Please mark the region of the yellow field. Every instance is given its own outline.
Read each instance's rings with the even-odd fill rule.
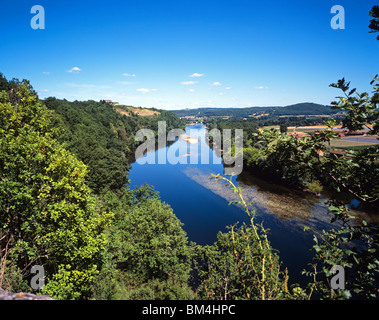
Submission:
[[[264,130],[277,129],[279,130],[280,127],[278,125],[275,125],[271,126],[264,126],[263,128]]]
[[[330,145],[332,147],[337,147],[335,148],[342,147],[348,147],[363,146],[367,146],[374,145],[374,143],[365,142],[357,141],[350,141],[338,139],[332,139]]]
[[[124,107],[128,110],[140,116],[151,116],[158,115],[161,114],[157,111],[145,109],[136,108],[132,107]],[[124,115],[129,116],[129,112],[125,110],[120,108],[116,108],[116,112],[117,112]]]

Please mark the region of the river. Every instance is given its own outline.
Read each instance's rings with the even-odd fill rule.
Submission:
[[[198,135],[192,139],[179,139],[169,146],[144,155],[155,159],[156,164],[141,164],[134,162],[129,172],[130,187],[140,186],[146,183],[151,184],[159,192],[161,200],[169,204],[173,209],[174,213],[184,224],[183,228],[187,233],[188,239],[202,245],[211,244],[216,241],[218,232],[228,232],[227,226],[248,221],[246,214],[238,204],[229,205],[230,200],[236,200],[236,195],[224,182],[207,179],[212,174],[224,174],[224,167],[221,160],[211,148],[204,142],[206,130],[202,125],[186,126],[186,133],[191,134],[190,130],[198,129]],[[296,191],[255,177],[243,171],[240,175],[232,177],[232,181],[243,190],[243,195],[246,202],[253,201],[252,207],[257,213],[256,223],[263,222],[263,226],[270,231],[269,239],[273,247],[279,251],[279,255],[284,267],[288,268],[291,283],[305,284],[310,280],[301,275],[302,270],[308,268],[308,264],[312,262],[313,254],[312,250],[314,233],[330,227],[326,204],[327,198]],[[166,164],[158,164],[158,159],[170,154],[175,154],[182,163],[172,164],[166,160]],[[202,163],[201,158],[205,153],[209,159],[208,163]],[[360,217],[370,221],[370,216],[357,212]],[[305,226],[310,228],[304,231]]]

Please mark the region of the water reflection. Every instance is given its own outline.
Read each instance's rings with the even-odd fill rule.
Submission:
[[[229,201],[239,200],[228,184],[208,179],[211,174],[224,174],[224,168],[220,156],[209,147],[205,136],[206,130],[201,126],[187,126],[186,135],[164,148],[155,151],[153,155],[158,160],[158,154],[174,154],[179,160],[175,165],[170,162],[141,165],[137,163],[133,163],[128,177],[131,181],[130,186],[140,186],[146,183],[154,186],[159,192],[162,200],[172,207],[175,215],[184,223],[184,228],[190,241],[194,241],[200,244],[211,244],[216,240],[218,231],[227,232],[226,227],[238,221],[248,221],[247,216],[239,205],[228,205]],[[256,221],[261,222],[266,229],[271,229],[269,238],[274,248],[278,250],[281,259],[292,275],[292,279],[301,282],[300,273],[312,260],[313,235],[331,227],[327,206],[327,193],[323,197],[319,197],[287,188],[256,177],[249,173],[245,172],[232,178],[233,182],[242,189],[243,195],[246,202],[252,202],[251,208],[256,210],[257,214]],[[379,223],[377,215],[369,215],[357,210],[353,212],[359,219],[364,219]],[[310,227],[309,231],[304,231],[304,226]],[[192,129],[200,129],[197,133]]]
[[[171,204],[179,200],[184,203],[188,200],[186,196],[190,195],[193,189],[187,187],[185,182],[178,173],[184,174],[187,178],[216,195],[222,198],[227,202],[239,200],[238,196],[232,191],[230,187],[221,182],[217,183],[209,178],[211,174],[224,174],[220,150],[212,150],[209,146],[206,128],[201,125],[186,126],[185,134],[180,135],[174,143],[165,148],[157,150],[154,154],[144,156],[154,156],[158,159],[170,154],[178,160],[174,162],[170,161],[162,166],[156,160],[157,166],[145,165],[143,171],[137,177],[138,166],[134,163],[129,177],[133,183],[137,181],[152,182],[158,191],[166,188],[167,174],[175,175],[175,183],[168,188],[175,188],[179,186],[186,189],[183,195],[183,199],[172,199],[168,197],[167,202]],[[288,226],[296,227],[300,230],[306,226],[319,231],[323,228],[330,227],[329,223],[330,219],[327,206],[328,194],[324,197],[320,197],[300,191],[293,190],[281,185],[275,184],[260,178],[254,177],[251,173],[244,171],[239,175],[233,177],[233,182],[242,189],[244,198],[246,203],[251,203],[251,209],[256,210],[259,216],[263,219],[271,215],[276,217]],[[352,210],[352,214],[356,216],[358,221],[364,219],[375,223],[379,222],[378,214],[371,214],[356,210]],[[162,177],[160,181],[151,180],[149,172],[154,176]],[[175,212],[180,216],[180,212]]]

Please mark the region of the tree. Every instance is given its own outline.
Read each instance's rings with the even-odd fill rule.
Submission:
[[[250,224],[245,224],[240,227],[236,225],[229,227],[230,231],[226,233],[219,232],[217,241],[211,246],[194,246],[195,258],[195,268],[200,284],[197,291],[200,298],[210,300],[219,300],[242,299],[261,300],[286,299],[292,296],[288,289],[288,271],[281,272],[279,257],[268,241],[268,233],[262,225],[257,225],[254,220],[256,213],[250,210],[243,198],[241,190],[235,186],[231,180],[222,176],[211,174],[211,179],[226,181],[238,195],[241,200],[232,202],[241,204],[250,220]]]
[[[358,152],[350,152],[351,158],[344,158],[337,160],[330,161],[325,164],[325,171],[329,173],[329,182],[333,184],[336,188],[342,188],[352,194],[361,201],[374,203],[379,200],[379,187],[377,183],[379,180],[379,169],[378,165],[379,155],[379,148],[377,145]],[[350,82],[346,82],[344,78],[331,85],[343,92],[344,96],[338,98],[340,102],[333,102],[334,108],[347,111],[347,116],[342,122],[344,127],[351,131],[367,129],[367,135],[375,135],[379,133],[379,78],[377,74],[371,82],[374,90],[371,96],[365,92],[361,94],[357,93],[355,88],[350,89]]]
[[[190,251],[187,245],[187,237],[178,218],[174,215],[172,210],[168,205],[161,202],[157,193],[150,186],[146,185],[138,189],[126,192],[117,200],[114,194],[108,194],[105,201],[113,204],[115,219],[108,233],[109,243],[103,255],[104,264],[106,267],[100,277],[101,281],[100,286],[113,281],[112,293],[110,298],[129,299],[188,299],[191,295],[191,291],[187,285],[190,269]]]
[[[286,133],[288,129],[287,125],[285,124],[281,124],[280,127],[280,132],[282,133]]]
[[[365,299],[376,299],[379,295],[378,289],[379,283],[379,226],[364,221],[356,223],[346,204],[332,200],[329,207],[333,222],[337,220],[343,225],[337,229],[324,230],[318,239],[315,235],[315,259],[321,266],[321,271],[317,271],[317,264],[313,265],[314,271],[305,273],[311,274],[315,281],[310,287],[320,292],[325,298],[338,299],[354,298]],[[336,191],[345,190],[351,193],[362,202],[371,203],[375,206],[379,200],[379,149],[377,145],[358,152],[352,152],[349,158],[335,159],[326,162],[324,167],[325,176],[329,178],[330,184]],[[368,134],[378,134],[379,130],[379,102],[377,98],[379,93],[379,79],[377,74],[371,82],[374,90],[371,96],[367,93],[357,94],[355,88],[350,90],[350,84],[342,79],[330,86],[341,90],[345,96],[338,97],[339,101],[333,103],[336,109],[347,110],[347,115],[343,122],[344,126],[351,131],[368,128]],[[344,288],[335,290],[328,285],[332,268],[337,265],[342,266],[347,274]],[[318,273],[319,279],[315,280]]]
[[[17,290],[21,280],[23,288],[30,277],[30,270],[33,265],[40,265],[44,267],[46,279],[46,285],[42,292],[57,298],[66,299],[84,298],[88,295],[91,282],[97,271],[97,265],[100,252],[105,245],[105,236],[103,232],[110,215],[96,210],[96,201],[85,182],[87,167],[56,141],[56,132],[50,128],[51,112],[43,106],[28,82],[19,83],[13,81],[10,91],[1,91],[0,96],[0,256],[2,263],[0,267],[0,286],[10,289]]]
[[[369,28],[371,29],[370,33],[374,33],[379,32],[379,6],[375,5],[377,6],[373,6],[373,7],[369,13],[370,16],[374,18],[370,21],[370,23]],[[379,34],[376,39],[379,40]]]
[[[379,199],[379,149],[378,144],[360,151],[348,151],[345,157],[336,158],[332,155],[328,156],[328,147],[330,140],[338,138],[336,133],[332,129],[337,123],[331,119],[326,122],[327,128],[309,137],[305,137],[298,140],[276,131],[258,129],[255,137],[258,141],[253,145],[262,144],[266,147],[257,150],[256,154],[247,154],[247,162],[258,167],[263,161],[263,168],[280,175],[287,180],[301,176],[304,182],[320,181],[322,185],[327,186],[337,192],[347,192],[363,203],[369,206],[377,206]],[[332,222],[339,221],[341,227],[332,228],[324,231],[315,237],[315,260],[317,264],[312,265],[313,271],[304,272],[313,277],[314,281],[309,284],[310,291],[308,297],[316,290],[325,298],[335,299],[358,298],[372,299],[378,297],[379,262],[378,258],[379,242],[379,227],[364,221],[355,223],[346,202],[332,200],[329,206]],[[345,116],[342,122],[344,127],[350,131],[366,129],[368,135],[377,135],[379,131],[379,79],[378,75],[372,78],[373,93],[357,93],[355,88],[350,89],[350,83],[342,79],[330,86],[342,90],[343,96],[337,97],[338,101],[332,103],[334,109],[345,111]],[[331,271],[335,264],[344,267],[347,273],[345,289],[335,290],[329,286]]]

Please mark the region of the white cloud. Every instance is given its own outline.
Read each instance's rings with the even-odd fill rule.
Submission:
[[[136,74],[123,73],[122,75],[126,77],[136,77]]]
[[[136,89],[136,91],[144,93],[144,94],[152,92],[156,92],[158,90],[156,89],[151,89],[143,88],[139,88],[141,89]]]
[[[195,92],[195,90],[193,89],[188,89],[189,92]]]
[[[219,92],[220,97],[221,96],[226,95],[226,93],[224,92]]]
[[[45,89],[41,90],[38,90],[38,92],[49,92],[49,90]]]
[[[78,67],[74,67],[72,68],[71,69],[66,71],[66,72],[71,73],[78,73],[82,71],[83,70]]]
[[[183,85],[191,85],[196,84],[199,82],[197,81],[184,81],[180,83]]]
[[[231,90],[233,88],[229,87],[226,87],[225,90]]]
[[[219,86],[223,85],[219,82],[215,82],[210,85],[214,86]]]
[[[204,76],[204,74],[194,73],[190,75],[188,76],[193,78],[194,77],[200,77]]]
[[[257,90],[265,90],[269,88],[265,86],[264,86],[258,86],[254,88]]]
[[[41,73],[45,75],[50,75],[50,72],[45,71],[43,72]]]

